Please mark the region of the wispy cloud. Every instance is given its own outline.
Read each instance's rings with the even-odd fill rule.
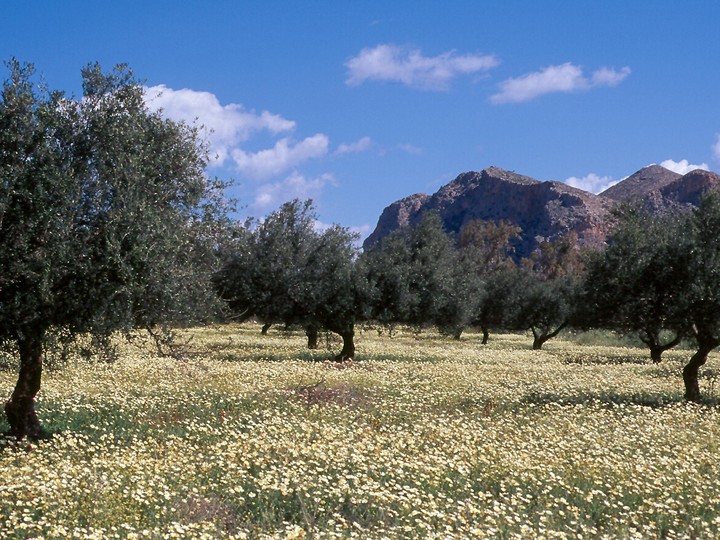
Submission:
[[[695,164],[691,164],[688,160],[684,159],[679,161],[669,159],[660,163],[661,166],[674,172],[681,174],[685,174],[696,169],[709,170],[709,167],[707,163]]]
[[[283,202],[289,200],[296,198],[304,200],[317,198],[325,187],[330,184],[334,184],[335,180],[332,174],[327,173],[315,178],[307,178],[298,172],[294,172],[282,181],[263,184],[257,187],[255,194],[254,201],[252,206],[255,211],[264,212],[277,206]]]
[[[339,155],[351,153],[358,153],[366,151],[371,148],[373,142],[370,137],[365,136],[358,140],[352,143],[346,144],[340,144],[336,152]]]
[[[204,128],[204,134],[210,145],[211,164],[222,166],[233,150],[259,132],[268,132],[276,134],[292,131],[296,125],[294,121],[288,120],[279,115],[265,111],[258,113],[252,110],[246,110],[242,105],[232,103],[223,106],[216,96],[209,92],[187,89],[175,90],[162,85],[145,88],[145,101],[152,111],[162,109],[164,116],[177,121],[183,121],[192,124],[196,122]]]
[[[401,150],[407,153],[415,155],[420,155],[423,153],[423,149],[417,146],[408,143],[398,145],[398,146]]]
[[[254,179],[266,179],[279,174],[298,165],[307,160],[324,156],[328,153],[329,139],[325,134],[316,134],[296,143],[287,138],[280,139],[272,148],[265,149],[254,153],[245,151],[241,149],[235,149],[232,153],[232,157],[238,171],[242,174]]]
[[[250,206],[256,210],[266,210],[272,206],[295,197],[304,198],[319,198],[323,188],[334,180],[330,172],[309,180],[295,169],[307,161],[325,157],[329,151],[329,139],[323,132],[300,139],[290,138],[287,133],[296,130],[296,123],[281,116],[267,111],[257,112],[234,103],[223,105],[216,96],[209,92],[187,89],[175,90],[164,85],[145,88],[145,101],[152,110],[162,110],[163,117],[203,126],[205,136],[210,146],[211,166],[224,166],[239,175],[240,179],[253,181],[249,184],[251,201]],[[341,154],[366,150],[372,143],[370,137],[364,137],[356,142],[340,146],[337,152]],[[263,145],[257,150],[259,141],[264,141]],[[292,170],[290,176],[280,179]],[[268,133],[272,139],[267,143]]]
[[[571,186],[596,194],[600,193],[619,182],[617,181],[613,181],[612,177],[608,176],[600,176],[594,173],[591,173],[582,177],[571,177],[566,179],[565,183]]]
[[[582,67],[568,62],[560,65],[550,66],[539,71],[526,74],[516,78],[511,78],[499,83],[499,91],[490,97],[490,101],[495,104],[514,103],[530,101],[542,95],[552,93],[563,93],[585,91],[595,87],[604,86],[616,86],[631,74],[630,67],[623,67],[620,71],[608,68],[601,68],[591,73],[589,77],[584,74]]]
[[[720,133],[719,133],[715,135],[715,141],[711,148],[712,148],[712,151],[713,159],[719,162],[720,162]]]
[[[484,72],[498,65],[499,61],[492,55],[471,54],[457,55],[454,50],[432,57],[424,56],[420,50],[389,44],[382,44],[375,47],[362,49],[359,54],[346,62],[348,73],[346,84],[353,86],[372,80],[401,83],[410,87],[426,90],[446,90],[454,79],[462,75]]]

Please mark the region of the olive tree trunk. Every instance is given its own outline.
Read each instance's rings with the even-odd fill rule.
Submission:
[[[354,359],[355,354],[354,335],[354,327],[350,327],[349,329],[345,329],[337,333],[339,334],[343,341],[343,347],[339,355],[338,354],[335,358],[336,361],[341,361],[350,360]]]
[[[35,408],[35,398],[41,387],[42,363],[42,354],[43,332],[36,332],[24,336],[18,340],[18,345],[20,360],[20,369],[18,379],[14,390],[10,398],[5,404],[5,411],[10,428],[10,434],[20,439],[24,438],[39,439],[43,434]]]
[[[486,326],[482,326],[481,328],[482,332],[482,339],[481,344],[483,345],[487,345],[489,340],[489,330]]]
[[[305,331],[307,339],[307,347],[312,350],[317,349],[318,345],[319,331],[317,326],[313,324],[310,324],[305,327]]]
[[[685,399],[692,402],[699,402],[701,398],[698,378],[699,368],[705,364],[708,356],[711,351],[720,344],[719,340],[711,338],[702,339],[698,338],[698,349],[683,370],[683,377],[685,388]]]
[[[530,326],[534,337],[532,346],[533,350],[541,350],[544,343],[558,335],[566,326],[568,322],[564,322],[556,328],[553,332],[546,328],[542,329],[542,330],[535,327],[536,326]]]
[[[660,343],[659,336],[655,333],[649,331],[645,331],[639,335],[639,339],[649,347],[651,359],[653,363],[660,363],[662,359],[662,355],[665,351],[673,348],[679,344],[682,341],[683,335],[679,332],[672,340],[665,344]]]

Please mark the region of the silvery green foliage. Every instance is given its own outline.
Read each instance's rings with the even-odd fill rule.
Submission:
[[[285,203],[262,221],[252,221],[238,228],[235,241],[226,250],[223,266],[214,279],[217,289],[235,315],[240,318],[255,317],[267,324],[281,323],[288,325],[298,324],[306,326],[323,327],[339,334],[351,341],[355,321],[360,318],[363,310],[363,287],[358,275],[356,261],[357,257],[356,236],[346,228],[335,225],[321,231],[316,228],[317,218],[312,202],[296,200]]]
[[[8,63],[9,76],[3,83],[0,110],[0,338],[13,341],[27,334],[42,334],[57,326],[70,331],[106,334],[114,330],[176,323],[207,316],[214,300],[207,280],[213,264],[213,247],[220,222],[219,185],[205,176],[206,152],[195,128],[170,121],[146,108],[142,88],[127,66],[118,66],[110,73],[103,73],[97,63],[82,70],[83,96],[77,100],[34,83],[33,67],[14,60]]]

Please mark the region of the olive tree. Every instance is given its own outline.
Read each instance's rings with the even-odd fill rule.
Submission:
[[[676,235],[677,255],[671,263],[687,270],[682,290],[682,296],[677,300],[697,345],[697,349],[683,370],[686,400],[698,402],[701,398],[698,379],[699,369],[706,363],[709,353],[720,345],[720,192],[713,191],[707,193],[702,199],[699,207],[695,210],[682,228],[684,236]]]
[[[38,438],[43,432],[33,404],[41,385],[44,343],[49,332],[59,328],[71,334],[87,333],[105,337],[115,330],[154,326],[192,320],[205,316],[216,303],[209,280],[213,258],[213,235],[219,214],[216,185],[205,176],[206,153],[195,128],[167,120],[145,107],[144,90],[127,67],[118,65],[112,73],[103,73],[97,64],[82,70],[83,98],[72,99],[59,92],[49,92],[35,84],[32,66],[12,60],[0,97],[0,341],[15,344],[20,360],[18,381],[5,409],[13,436]]]
[[[426,325],[445,327],[452,322],[448,318],[464,300],[463,292],[456,289],[457,265],[457,254],[452,241],[445,231],[439,217],[434,213],[426,213],[420,222],[397,230],[362,255],[361,266],[372,295],[369,317],[385,326],[400,323],[410,325],[419,330]]]
[[[518,273],[516,285],[518,292],[517,296],[518,304],[514,314],[514,326],[523,330],[530,329],[533,335],[533,350],[540,350],[544,343],[558,335],[574,318],[581,279],[584,270],[576,233],[572,232],[555,239],[541,242],[535,252],[521,262],[521,268]]]
[[[275,323],[304,325],[308,336],[308,347],[316,347],[317,330],[322,327],[341,335],[344,347],[337,358],[346,359],[354,357],[354,326],[361,297],[355,267],[357,252],[355,246],[356,236],[337,224],[321,232],[316,229],[317,220],[312,201],[303,202],[297,199],[285,203],[261,221],[248,223],[243,236],[227,253],[223,266],[214,279],[218,292],[236,315],[243,317],[255,316],[267,325]]]
[[[634,207],[624,207],[616,213],[616,224],[605,249],[589,256],[579,307],[580,324],[586,326],[598,326],[626,333],[635,333],[649,348],[652,362],[659,363],[663,352],[677,345],[689,331],[683,298],[689,277],[684,251],[686,217],[671,214],[654,216]]]
[[[615,318],[619,327],[639,330],[651,337],[662,329],[671,330],[677,334],[686,333],[695,340],[697,349],[683,369],[683,377],[686,400],[697,402],[701,399],[698,376],[700,368],[706,363],[709,353],[720,345],[720,191],[710,191],[704,195],[698,208],[684,215],[650,217],[631,212],[623,216],[607,250],[596,261],[592,262],[588,274],[584,301],[594,307],[597,321],[604,322]],[[667,343],[654,342],[658,347],[667,347]]]
[[[521,283],[524,277],[523,270],[511,262],[506,266],[501,266],[483,275],[483,292],[479,306],[472,319],[471,324],[478,326],[482,333],[482,345],[488,345],[491,329],[510,329],[515,328],[522,290]]]
[[[521,238],[521,228],[505,220],[473,220],[465,223],[458,234],[456,244],[459,251],[460,265],[463,271],[463,277],[459,283],[465,283],[472,312],[468,320],[469,325],[478,326],[482,333],[482,344],[488,344],[490,328],[510,328],[515,319],[519,305],[519,295],[522,290],[519,281],[522,276],[514,259],[514,246]]]
[[[221,295],[235,314],[241,318],[254,317],[264,323],[263,334],[274,323],[297,324],[303,323],[307,317],[301,294],[307,285],[307,269],[316,234],[314,228],[316,220],[311,200],[303,202],[297,199],[285,203],[261,221],[253,220],[246,222],[238,239],[229,249],[222,268],[215,278],[215,282]]]
[[[301,298],[308,315],[307,321],[310,328],[324,328],[339,335],[343,342],[342,349],[335,359],[341,361],[355,358],[355,325],[357,321],[365,319],[368,310],[369,294],[367,284],[359,268],[357,244],[358,236],[344,227],[334,225],[316,235],[313,248],[307,266],[307,285]]]
[[[514,315],[513,326],[522,330],[530,329],[533,335],[532,349],[540,350],[547,341],[555,337],[568,325],[575,305],[577,286],[577,281],[570,276],[563,276],[550,279],[544,278],[525,269],[520,269],[518,273],[518,279],[515,285],[518,289],[518,306]]]

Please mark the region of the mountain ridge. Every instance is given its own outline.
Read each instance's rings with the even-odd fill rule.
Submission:
[[[703,192],[711,188],[720,186],[720,174],[698,169],[682,175],[658,165],[651,165],[641,169],[599,194],[594,194],[558,181],[542,181],[494,166],[478,171],[463,172],[432,194],[417,193],[395,201],[384,209],[373,232],[364,241],[363,248],[368,249],[395,230],[419,221],[424,212],[433,211],[438,213],[448,232],[457,233],[466,222],[477,219],[497,221],[506,220],[522,228],[522,239],[516,250],[517,257],[528,256],[543,241],[551,241],[571,232],[576,234],[580,245],[597,248],[603,244],[610,229],[610,213],[618,204],[640,200],[650,212],[684,209],[697,205]]]

